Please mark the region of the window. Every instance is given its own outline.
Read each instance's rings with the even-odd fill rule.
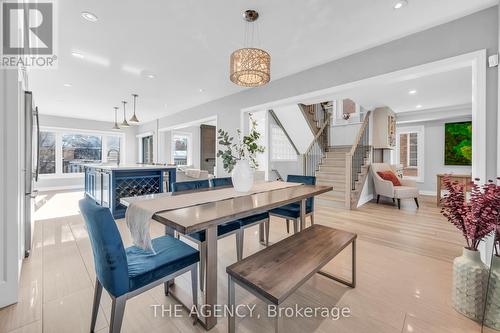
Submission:
[[[39,174],[56,174],[56,137],[55,133],[42,131],[41,130],[39,138],[40,149],[39,156]]]
[[[191,138],[189,134],[173,133],[172,136],[172,159],[175,165],[186,165],[190,164],[191,160],[190,151],[190,142]]]
[[[124,135],[114,134],[107,135],[89,131],[87,132],[70,131],[61,129],[50,129],[42,128],[39,137],[40,149],[39,158],[40,170],[40,175],[45,176],[61,176],[65,175],[70,176],[83,173],[85,164],[99,163],[104,162],[116,163],[119,157],[123,160],[120,152],[123,148],[124,139]]]
[[[142,163],[150,164],[153,163],[153,137],[151,134],[150,136],[146,136],[141,139],[142,147]]]
[[[423,127],[418,127],[412,128],[402,128],[398,130],[397,141],[397,162],[402,169],[403,177],[415,178],[420,181],[423,181],[423,165],[424,161],[423,148]]]
[[[297,161],[297,154],[295,150],[283,130],[279,126],[275,124],[271,124],[271,141],[270,139],[271,147],[271,160],[278,161]]]
[[[62,139],[62,143],[63,173],[80,173],[84,172],[84,164],[95,163],[100,163],[102,160],[102,144],[101,137],[92,135],[72,134],[63,134]]]
[[[116,136],[108,136],[107,139],[107,145],[106,152],[107,162],[110,163],[117,163],[120,156],[121,146],[121,138]]]

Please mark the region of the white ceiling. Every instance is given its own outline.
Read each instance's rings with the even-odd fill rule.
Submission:
[[[422,110],[446,108],[452,106],[472,105],[472,67],[465,67],[456,70],[429,75],[403,81],[361,87],[344,91],[339,94],[342,98],[349,98],[368,109],[372,109],[376,107],[388,106],[397,113]],[[412,90],[416,90],[414,94],[408,93]]]
[[[133,1],[65,0],[59,2],[59,68],[55,70],[35,70],[30,73],[30,87],[34,92],[37,103],[42,113],[72,117],[112,121],[114,105],[119,106],[122,99],[131,100],[130,93],[139,93],[138,115],[143,122],[243,90],[228,80],[229,55],[233,50],[242,46],[244,29],[241,13],[250,7],[259,10],[260,45],[272,55],[272,80],[330,61],[459,17],[496,4],[499,0],[409,0],[409,5],[401,10],[392,9],[395,0],[292,0],[266,1],[220,0],[216,1],[186,0],[167,1],[163,0]],[[79,15],[83,11],[91,11],[100,18],[96,23],[87,22]],[[71,56],[72,50],[84,54],[85,60]],[[141,72],[153,72],[157,78],[147,79]]]

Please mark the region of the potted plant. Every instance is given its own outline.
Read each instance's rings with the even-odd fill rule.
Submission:
[[[484,324],[489,327],[496,330],[500,330],[500,219],[497,219],[497,222],[494,245],[494,251],[491,263],[489,284],[486,305]]]
[[[481,260],[478,248],[482,240],[495,229],[496,218],[499,214],[500,194],[499,188],[491,181],[481,187],[474,182],[470,183],[471,189],[470,199],[467,200],[464,186],[456,182],[452,182],[449,177],[444,177],[444,184],[448,192],[443,201],[442,214],[463,233],[466,243],[462,256],[455,258],[453,265],[453,282],[452,297],[453,307],[459,312],[476,321],[482,321],[488,278],[488,268]]]
[[[242,136],[241,130],[237,128],[237,135],[236,142],[234,142],[234,137],[230,136],[228,132],[221,129],[218,130],[218,144],[226,148],[218,151],[217,156],[222,158],[224,169],[231,174],[234,188],[237,192],[247,192],[251,189],[254,182],[254,170],[259,166],[256,157],[257,153],[263,153],[266,148],[257,143],[261,135],[257,130],[257,122],[250,116],[251,127],[248,135]]]

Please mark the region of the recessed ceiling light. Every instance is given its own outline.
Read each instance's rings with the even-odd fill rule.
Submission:
[[[143,75],[145,78],[152,79],[156,78],[156,75],[150,72],[143,72]]]
[[[90,22],[96,22],[98,19],[98,17],[94,14],[93,13],[84,11],[84,12],[81,13],[81,16],[86,20]]]
[[[422,105],[418,104],[419,105],[416,105],[417,110],[418,109],[422,108]]]
[[[84,55],[78,52],[73,51],[72,54],[73,56],[77,58],[82,59],[84,58]]]
[[[400,0],[396,2],[393,7],[395,9],[400,9],[406,6],[407,4],[408,6],[408,1],[406,0]]]
[[[413,89],[411,91],[410,89],[408,93],[411,95],[415,95],[417,92],[417,90]]]
[[[200,94],[201,93],[205,91],[205,89],[201,88],[199,90]]]
[[[141,76],[145,78],[151,79],[155,79],[156,78],[156,74],[149,70],[142,70],[140,73]]]
[[[66,83],[65,82],[64,87],[72,87],[72,84]]]

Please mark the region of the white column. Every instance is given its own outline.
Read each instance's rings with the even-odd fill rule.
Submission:
[[[16,70],[0,70],[0,77],[0,174],[0,300],[0,308],[17,302],[18,296],[18,283],[21,261],[20,253],[22,238],[20,233],[22,200],[24,199],[24,192],[21,188],[21,157],[24,150],[20,143],[21,129],[19,106],[18,74]]]

